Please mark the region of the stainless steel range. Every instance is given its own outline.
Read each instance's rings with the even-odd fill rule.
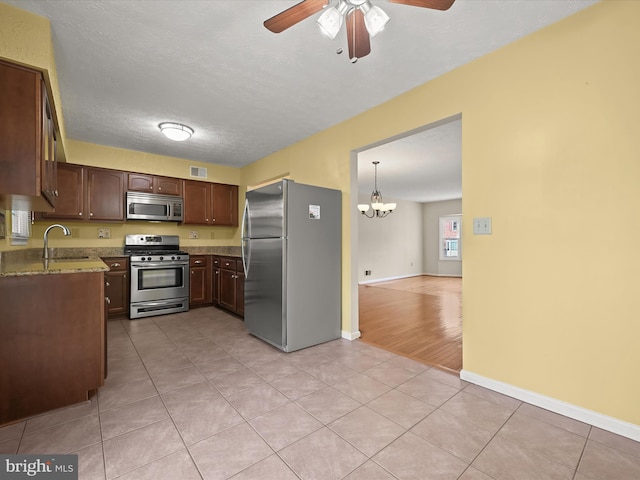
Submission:
[[[179,236],[173,235],[140,235],[125,235],[125,254],[130,255],[131,282],[130,305],[130,318],[132,319],[164,314],[189,311],[189,254],[179,249]]]

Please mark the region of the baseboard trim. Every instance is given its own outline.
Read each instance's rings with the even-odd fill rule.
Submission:
[[[426,275],[422,273],[417,273],[415,274],[405,275],[389,277],[382,278],[362,281],[358,282],[360,285],[369,284],[388,281],[408,278]]]
[[[445,274],[433,273],[418,273],[414,274],[404,275],[376,279],[359,281],[358,284],[361,285],[372,284],[377,283],[408,278],[420,276],[446,277],[457,278],[462,278],[462,275]]]
[[[344,338],[351,341],[361,337],[361,332],[359,331],[351,332],[343,330],[342,330],[341,334],[342,338]]]
[[[640,441],[640,426],[627,422],[559,400],[508,384],[485,377],[462,369],[460,373],[460,378],[466,381],[509,396],[525,402],[588,424],[636,441]]]

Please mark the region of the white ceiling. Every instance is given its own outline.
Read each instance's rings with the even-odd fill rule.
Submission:
[[[597,2],[593,0],[458,0],[445,12],[372,0],[392,17],[386,29],[371,41],[372,53],[351,65],[346,54],[336,55],[337,48],[346,48],[345,30],[333,41],[322,35],[315,23],[318,13],[282,33],[274,34],[264,28],[261,22],[298,2],[289,0],[0,0],[50,19],[66,129],[70,139],[238,167],[250,163],[367,110],[444,73]],[[453,181],[434,172],[435,152],[459,162],[459,125],[458,134],[449,130],[386,145],[361,155],[369,164],[375,154],[385,155],[379,168],[379,185],[386,196],[391,184],[392,163],[405,158],[412,166],[394,169],[414,177],[421,172],[428,173],[439,196],[451,195],[443,185]],[[160,135],[157,125],[164,121],[186,123],[196,131],[188,142],[171,142]],[[441,169],[456,176],[459,190],[460,167]],[[363,191],[370,192],[373,184],[367,181]],[[455,154],[442,154],[450,148],[457,149]]]

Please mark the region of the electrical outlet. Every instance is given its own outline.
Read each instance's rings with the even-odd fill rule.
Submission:
[[[98,228],[97,231],[98,232],[97,235],[98,238],[106,239],[110,239],[111,237],[111,232],[110,228]]]
[[[370,270],[365,270],[365,276],[368,276],[372,274],[372,271]]]
[[[189,231],[189,239],[198,239],[198,231]]]

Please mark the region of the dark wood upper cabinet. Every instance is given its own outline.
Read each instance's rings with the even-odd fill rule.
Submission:
[[[10,209],[41,211],[52,211],[56,203],[56,156],[57,146],[55,116],[41,72],[0,61],[0,172],[0,206]]]
[[[238,186],[232,185],[185,180],[183,188],[184,196],[184,218],[183,223],[188,224],[196,224],[226,226],[238,226]]]
[[[211,223],[211,201],[210,184],[203,182],[185,180],[183,185],[184,199],[183,224],[202,224],[206,225]]]
[[[178,196],[182,195],[182,180],[174,178],[135,173],[127,173],[127,190],[153,193]]]
[[[85,183],[84,178],[86,167],[74,164],[60,163],[57,169],[57,181],[59,194],[56,203],[55,212],[41,214],[45,218],[52,218],[81,220],[85,218],[85,213],[84,200],[85,196],[84,185]]]
[[[212,184],[212,205],[213,212],[212,219],[212,223],[216,225],[234,226],[238,226],[238,187],[235,185],[219,184]]]
[[[109,169],[93,168],[87,168],[86,182],[87,188],[87,208],[89,220],[118,221],[124,221],[125,217],[124,206],[125,201],[124,178],[124,172]]]
[[[120,171],[64,163],[60,163],[57,172],[59,187],[58,203],[54,212],[41,214],[43,218],[54,219],[72,219],[92,221],[124,221],[124,203],[125,199],[124,182],[124,173]]]

